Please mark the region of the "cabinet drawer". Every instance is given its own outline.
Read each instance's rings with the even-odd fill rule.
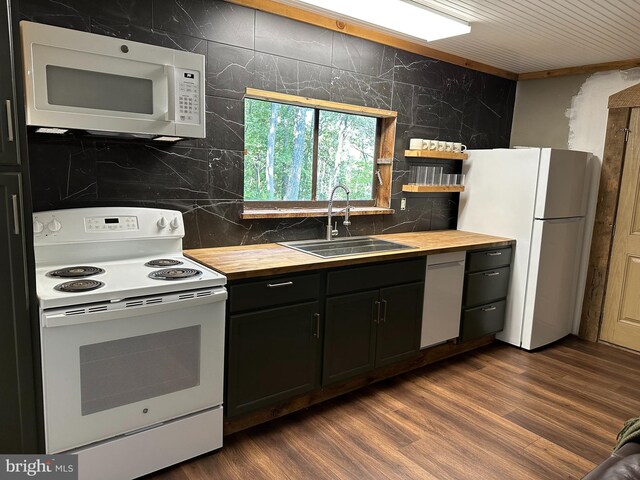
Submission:
[[[460,338],[463,342],[501,331],[504,326],[506,299],[501,301],[492,303],[463,311]]]
[[[499,299],[505,298],[508,292],[510,267],[502,267],[491,270],[469,274],[467,275],[463,306],[470,307],[483,304]]]
[[[423,282],[425,273],[425,257],[415,259],[355,267],[349,267],[339,270],[329,271],[327,279],[327,294],[332,295],[379,288],[406,283]]]
[[[260,309],[280,305],[318,299],[320,294],[320,273],[303,275],[294,275],[285,277],[269,278],[258,281],[233,285],[230,286],[230,313],[242,311]]]
[[[473,272],[490,269],[498,267],[510,265],[512,252],[512,247],[508,247],[477,252],[470,252],[468,255],[466,265],[468,272]]]

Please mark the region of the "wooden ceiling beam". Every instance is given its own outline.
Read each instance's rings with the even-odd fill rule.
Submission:
[[[608,62],[596,64],[547,70],[532,72],[518,74],[517,79],[520,81],[545,78],[583,74],[614,70],[624,70],[640,66],[640,59],[631,59],[627,60]]]

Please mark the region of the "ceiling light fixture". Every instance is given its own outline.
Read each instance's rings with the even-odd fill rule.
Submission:
[[[423,40],[431,41],[469,33],[471,29],[468,23],[458,19],[433,10],[421,4],[408,0],[302,0],[288,1],[283,3],[296,4],[303,4],[313,7],[314,12],[336,14],[342,17],[382,28],[386,30]]]

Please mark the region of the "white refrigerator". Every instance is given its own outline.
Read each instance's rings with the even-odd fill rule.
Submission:
[[[496,335],[498,339],[529,350],[546,345],[571,333],[576,302],[587,197],[587,165],[590,153],[546,148],[517,148],[513,149],[470,150],[468,161],[464,161],[465,190],[460,196],[458,229],[462,230],[514,238],[516,243],[511,269],[511,275],[504,330]]]

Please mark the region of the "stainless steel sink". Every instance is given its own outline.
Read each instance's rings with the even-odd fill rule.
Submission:
[[[323,258],[330,258],[342,256],[359,255],[369,253],[384,251],[411,249],[416,248],[411,246],[370,237],[350,237],[332,240],[316,240],[283,242],[279,243],[280,245]]]

